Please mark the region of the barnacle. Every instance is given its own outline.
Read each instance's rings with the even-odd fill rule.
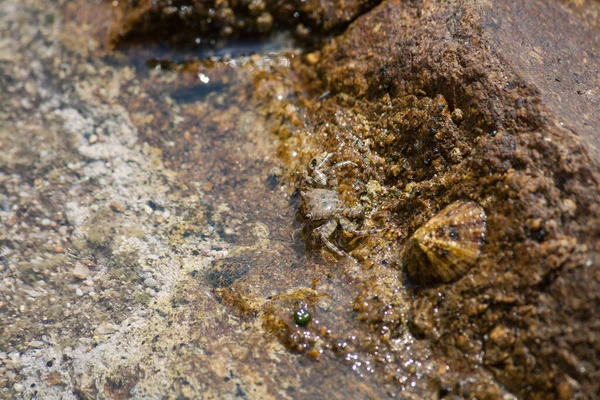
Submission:
[[[457,280],[466,274],[474,265],[479,256],[486,232],[486,213],[479,204],[469,201],[457,201],[448,206],[418,229],[408,241],[402,257],[408,278],[416,284],[448,283]]]

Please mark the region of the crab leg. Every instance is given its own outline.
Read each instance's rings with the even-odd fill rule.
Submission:
[[[334,153],[327,153],[323,159],[314,169],[317,170],[321,169],[328,161]]]
[[[372,229],[360,230],[356,228],[355,224],[352,223],[352,222],[345,218],[340,218],[339,223],[342,229],[342,231],[351,233],[355,236],[363,236],[374,233],[380,232],[383,230],[379,229]]]
[[[345,257],[347,254],[333,244],[329,239],[334,232],[337,227],[337,221],[332,220],[317,228],[321,243],[325,245],[331,252],[341,257]]]
[[[332,169],[339,168],[343,167],[347,165],[351,165],[356,167],[357,165],[357,164],[351,161],[343,161],[335,164],[331,167]]]

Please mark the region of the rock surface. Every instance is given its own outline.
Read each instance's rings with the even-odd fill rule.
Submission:
[[[488,213],[488,235],[478,267],[469,277],[449,286],[413,289],[414,333],[432,340],[440,352],[460,356],[491,371],[506,388],[521,397],[550,398],[563,392],[593,397],[598,394],[596,354],[600,341],[596,318],[598,295],[598,141],[600,48],[597,25],[582,23],[582,15],[560,2],[529,3],[522,9],[503,2],[474,3],[394,2],[390,0],[356,21],[338,41],[323,50],[315,75],[310,67],[306,75],[318,77],[315,92],[329,95],[313,112],[330,123],[315,140],[330,151],[343,148],[342,157],[358,164],[354,182],[376,181],[383,190],[367,199],[389,214],[372,214],[394,228],[391,243],[399,244],[428,218],[453,201],[467,199],[480,203]],[[597,15],[599,3],[588,1],[586,15]],[[363,189],[349,186],[348,195],[353,202]],[[362,151],[357,142],[370,149]]]
[[[111,25],[107,45],[113,47],[139,40],[147,43],[161,41],[177,46],[203,48],[220,47],[233,40],[242,42],[252,38],[256,39],[265,38],[274,32],[285,29],[293,33],[296,37],[308,41],[317,40],[322,33],[338,32],[360,15],[377,4],[379,0],[329,0],[325,1],[309,0],[294,0],[290,1],[274,0],[233,1],[177,0],[143,0],[132,2],[128,1],[114,2],[114,19]]]
[[[298,10],[313,31],[339,35],[305,54],[287,42],[278,53],[180,63],[107,49],[124,17],[108,3],[15,1],[0,2],[0,87],[6,105],[0,111],[0,397],[13,398],[324,398],[593,398],[599,395],[600,226],[599,147],[600,64],[599,1],[536,1],[518,6],[509,1],[464,2],[404,1],[368,2],[265,2],[276,29],[298,30],[288,17]],[[455,200],[477,202],[487,214],[487,233],[477,263],[455,283],[419,286],[405,277],[401,252],[412,233]],[[307,248],[297,236],[298,187],[308,191],[316,183],[305,176],[311,159],[332,152],[331,163],[351,161],[351,168],[337,168],[327,182],[345,207],[362,210],[349,221],[366,233],[358,235],[340,225],[331,240],[350,256],[340,259],[316,242]],[[146,8],[137,16],[127,15],[132,29],[155,40],[143,19],[155,12]],[[156,20],[158,31],[171,29],[172,20]],[[308,324],[294,319],[299,309],[311,316]]]

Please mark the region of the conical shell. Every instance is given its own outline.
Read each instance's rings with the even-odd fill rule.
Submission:
[[[475,202],[457,201],[448,206],[417,230],[409,240],[403,255],[403,260],[409,280],[417,284],[424,284],[447,283],[457,280],[466,274],[474,265],[479,256],[486,235],[486,214],[482,207]]]

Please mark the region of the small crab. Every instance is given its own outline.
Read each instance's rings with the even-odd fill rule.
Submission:
[[[314,244],[321,244],[333,253],[341,257],[347,255],[344,251],[333,244],[331,238],[339,226],[344,234],[346,233],[357,236],[364,235],[364,231],[358,230],[348,218],[356,218],[362,215],[362,209],[345,207],[339,197],[336,189],[330,187],[337,186],[337,178],[333,169],[341,166],[356,165],[349,161],[340,162],[324,171],[324,167],[332,154],[326,154],[320,162],[314,158],[309,165],[309,174],[305,175],[306,186],[313,186],[300,192],[301,202],[297,215],[302,224],[300,234],[302,238]]]
[[[314,188],[333,188],[337,187],[337,177],[335,173],[335,169],[345,166],[350,165],[356,166],[356,164],[350,161],[345,161],[337,163],[330,167],[326,167],[327,163],[330,159],[333,153],[325,153],[320,160],[314,157],[309,164],[308,168],[308,172],[304,172],[303,176],[305,183],[305,185]]]

